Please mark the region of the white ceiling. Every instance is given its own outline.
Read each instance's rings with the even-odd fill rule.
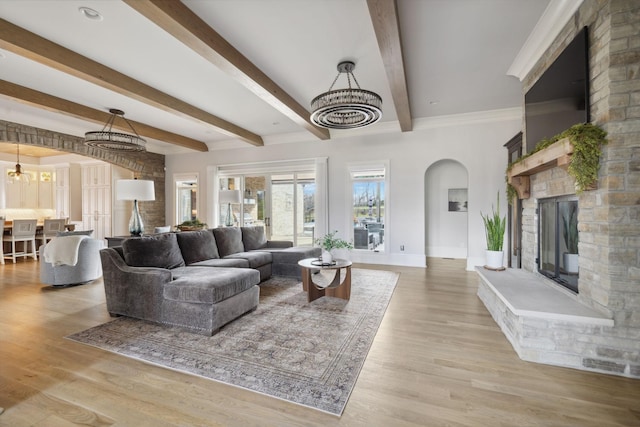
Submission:
[[[125,3],[117,0],[23,0],[19,1],[0,1],[1,18],[262,137],[265,145],[287,140],[319,140],[316,136],[299,125]],[[507,72],[550,2],[546,0],[396,0],[412,120],[463,113],[520,107],[522,103],[521,82]],[[184,0],[184,4],[216,31],[296,101],[308,110],[312,98],[328,89],[337,74],[336,64],[344,59],[356,62],[354,73],[361,87],[379,93],[383,100],[383,120],[367,129],[367,133],[400,128],[385,70],[366,0]],[[245,146],[246,142],[223,133],[209,124],[160,109],[37,62],[6,49],[0,49],[0,79],[102,111],[112,108],[124,109],[126,118],[204,142],[210,149]],[[0,94],[0,119],[79,136],[102,127],[86,120],[28,105]],[[187,152],[191,149],[147,138],[149,151],[167,154]],[[77,11],[82,5],[102,13],[103,21],[90,21]],[[344,87],[347,83],[340,78],[335,88]]]

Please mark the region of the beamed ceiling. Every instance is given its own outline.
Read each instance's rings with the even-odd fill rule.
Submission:
[[[551,16],[561,26],[566,22],[567,2],[573,7],[579,0],[189,0],[66,0],[0,1],[0,119],[78,136],[101,128],[108,121],[110,108],[121,109],[139,134],[148,140],[148,151],[166,154],[263,145],[294,141],[322,141],[352,133],[409,132],[425,120],[473,112],[509,110],[522,107],[521,76],[507,75],[524,46],[538,52],[546,47],[544,37],[533,48],[530,35]],[[369,127],[352,131],[330,131],[315,126],[309,121],[311,99],[329,88],[337,74],[336,65],[345,59],[356,63],[354,74],[362,88],[379,93],[383,100],[383,120]],[[102,20],[91,20],[78,11],[83,6],[99,12]],[[124,123],[115,122],[119,130],[130,131]],[[333,89],[347,86],[341,77]]]

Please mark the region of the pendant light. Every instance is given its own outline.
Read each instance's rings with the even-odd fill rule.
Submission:
[[[85,133],[85,143],[90,146],[93,146],[105,149],[120,151],[145,151],[146,141],[139,136],[129,121],[124,116],[125,113],[121,110],[115,109],[110,109],[111,116],[101,131],[93,131]],[[112,127],[117,116],[124,120],[131,130],[133,134],[112,131]]]
[[[9,171],[8,174],[9,178],[9,182],[12,183],[19,181],[23,181],[29,184],[30,180],[30,174],[22,172],[22,167],[20,163],[20,150],[19,148],[21,144],[17,143],[17,163],[14,171]]]
[[[316,126],[332,129],[354,129],[370,125],[379,121],[382,116],[382,99],[377,93],[361,89],[353,73],[356,63],[349,61],[342,61],[337,66],[338,74],[327,92],[321,94],[312,100],[311,105],[312,113],[310,119]],[[332,90],[337,80],[342,74],[346,74],[349,88]],[[357,88],[353,88],[351,84],[352,78]]]

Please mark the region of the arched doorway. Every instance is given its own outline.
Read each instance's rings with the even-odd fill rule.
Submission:
[[[427,257],[466,259],[468,248],[468,211],[467,206],[468,172],[465,166],[456,160],[444,159],[434,163],[427,168],[424,179],[425,203],[425,253]]]

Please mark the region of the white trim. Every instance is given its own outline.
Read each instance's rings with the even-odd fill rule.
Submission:
[[[526,77],[567,23],[574,15],[583,2],[583,0],[551,0],[538,22],[524,44],[508,70],[507,75],[516,76],[521,82]]]
[[[511,120],[521,120],[523,114],[522,107],[515,107],[511,108],[458,114],[430,117],[418,119],[414,119],[414,131],[438,128],[447,127],[486,123],[499,122]]]
[[[255,174],[273,173],[282,172],[296,172],[311,171],[315,170],[317,158],[310,158],[306,159],[297,159],[281,161],[242,163],[219,165],[215,168],[219,177],[231,176],[232,175]]]

